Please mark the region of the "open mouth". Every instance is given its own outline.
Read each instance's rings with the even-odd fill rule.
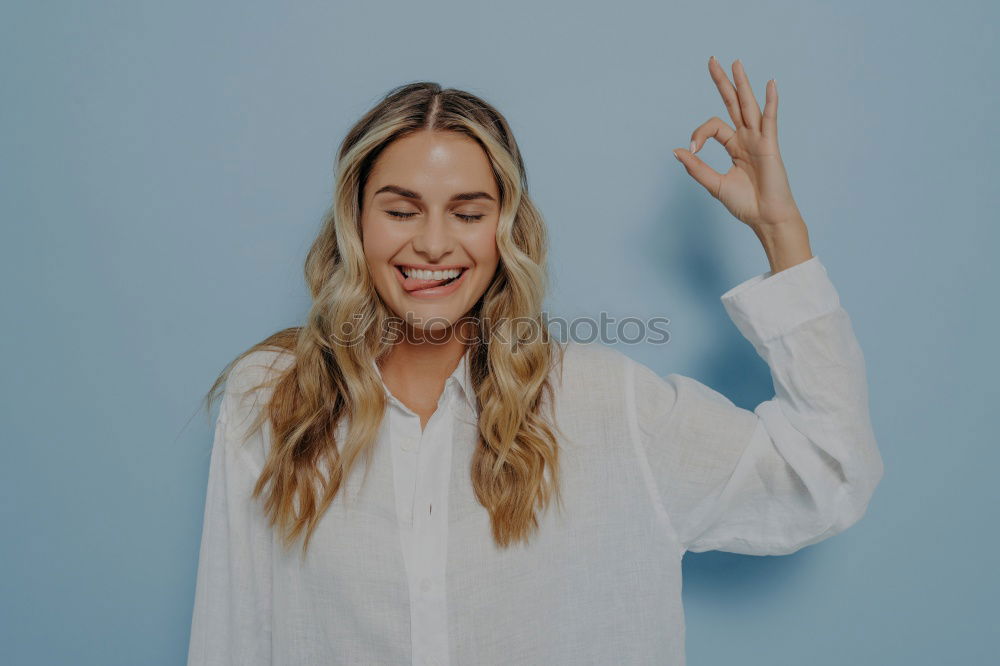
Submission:
[[[428,292],[428,294],[449,293],[445,288],[459,283],[468,271],[468,267],[461,267],[454,269],[440,271],[404,270],[404,266],[394,265],[401,279],[402,287],[409,293]]]

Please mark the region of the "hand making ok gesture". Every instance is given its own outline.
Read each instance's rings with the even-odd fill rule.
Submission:
[[[777,129],[777,112],[778,98],[775,81],[769,81],[766,88],[766,103],[762,114],[742,64],[738,59],[732,64],[735,87],[720,64],[713,57],[709,59],[709,71],[727,108],[735,129],[716,116],[709,119],[693,132],[690,149],[679,148],[673,151],[690,175],[724,205],[734,216],[752,228],[763,242],[773,269],[777,271],[811,257],[804,222],[793,198],[778,146]],[[717,139],[731,157],[733,165],[724,175],[717,172],[695,154],[709,137]]]

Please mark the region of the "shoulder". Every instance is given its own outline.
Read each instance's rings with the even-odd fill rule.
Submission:
[[[628,357],[618,350],[603,344],[594,342],[590,343],[583,343],[572,340],[561,345],[565,348],[566,367],[587,368],[595,368],[604,367],[608,368],[625,363]]]
[[[279,379],[294,363],[294,354],[290,351],[273,348],[266,348],[255,350],[237,359],[230,369],[226,379],[223,404],[228,419],[232,422],[243,422],[263,405],[267,404],[271,391]]]
[[[623,352],[615,348],[599,343],[581,343],[572,341],[565,343],[564,370],[578,380],[588,376],[594,379],[602,378],[605,383],[618,383],[623,384],[630,379],[635,386],[640,387],[652,384],[663,385],[692,380],[674,373],[662,376],[654,370]]]
[[[290,351],[267,348],[255,350],[238,359],[233,365],[227,378],[226,388],[227,392],[238,393],[242,394],[256,390],[275,379],[290,367],[294,362],[294,354]]]
[[[584,391],[601,395],[606,399],[612,397],[623,397],[630,410],[635,410],[641,423],[658,416],[663,412],[671,412],[677,401],[679,391],[686,389],[699,394],[704,387],[690,378],[674,373],[663,376],[651,368],[619,350],[599,343],[582,343],[570,342],[567,346],[563,384],[568,387],[583,387]]]
[[[583,343],[572,341],[559,344],[563,349],[561,360],[556,363],[557,382],[564,391],[575,389],[592,392],[596,390],[607,391],[621,390],[627,364],[634,363],[629,357],[617,349],[598,343]]]

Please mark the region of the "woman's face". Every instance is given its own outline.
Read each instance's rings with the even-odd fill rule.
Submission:
[[[456,132],[420,131],[395,141],[384,149],[374,165],[364,189],[361,225],[366,261],[378,293],[393,312],[415,330],[447,329],[469,312],[490,284],[499,262],[496,234],[499,215],[499,194],[491,167],[484,150],[473,140]]]

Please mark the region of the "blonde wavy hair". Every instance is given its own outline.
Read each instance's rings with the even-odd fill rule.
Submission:
[[[264,511],[286,547],[303,534],[303,555],[317,524],[360,459],[369,465],[387,402],[382,383],[372,365],[388,353],[392,345],[383,334],[394,315],[377,293],[365,261],[360,224],[364,187],[376,159],[391,142],[422,130],[457,132],[479,143],[492,166],[500,196],[500,214],[496,238],[500,259],[498,269],[482,297],[465,317],[479,327],[466,351],[478,410],[478,443],[469,474],[476,498],[490,514],[493,538],[500,548],[528,538],[539,526],[535,510],[544,511],[554,495],[562,509],[559,487],[559,450],[550,372],[566,349],[549,335],[540,312],[548,281],[546,270],[547,236],[543,218],[529,197],[525,166],[507,120],[489,103],[470,93],[429,82],[416,82],[393,88],[350,129],[339,147],[334,201],[307,256],[304,273],[313,301],[305,325],[281,330],[240,354],[227,365],[204,398],[209,411],[236,363],[257,350],[291,351],[295,362],[257,388],[274,387],[270,397],[251,424],[247,437],[268,421],[272,442],[252,497],[264,496]],[[338,343],[337,331],[354,330],[353,344]],[[347,418],[343,442],[336,442],[337,424]]]

